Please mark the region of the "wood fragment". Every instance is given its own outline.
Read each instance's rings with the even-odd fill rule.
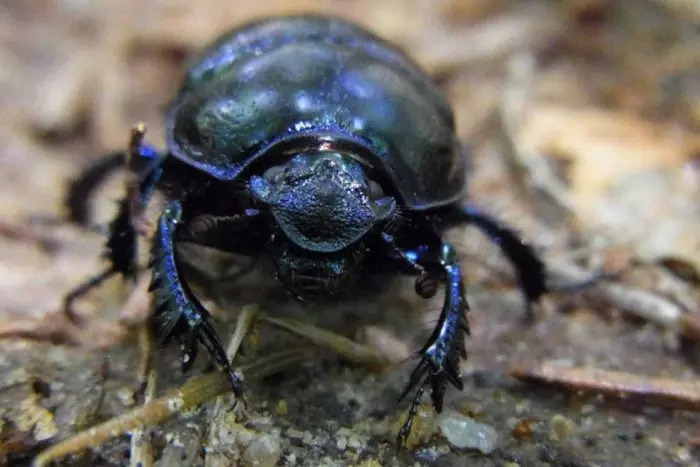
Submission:
[[[219,395],[230,391],[230,384],[224,372],[217,371],[192,378],[181,387],[170,391],[163,396],[144,405],[87,430],[50,447],[34,459],[32,467],[43,467],[63,457],[96,447],[112,438],[124,435],[132,431],[161,423],[176,414],[208,401]],[[260,358],[256,362],[241,368],[248,378],[261,378],[295,365],[312,355],[308,349],[291,349]]]
[[[669,378],[657,377],[586,367],[566,367],[561,364],[545,363],[535,367],[516,367],[510,370],[510,375],[521,381],[550,385],[564,388],[572,392],[579,392],[599,394],[612,399],[635,403],[672,409],[695,411],[700,411],[700,381],[685,381]]]
[[[152,367],[153,339],[151,331],[148,325],[144,322],[139,328],[137,333],[138,345],[140,352],[140,359],[138,369],[137,377],[142,389],[145,386],[146,393],[148,390],[148,385],[151,381],[152,375]]]
[[[149,290],[151,279],[150,274],[142,274],[134,288],[127,299],[122,309],[119,314],[120,318],[120,322],[128,326],[135,326],[146,322],[154,311],[151,305],[151,298]]]
[[[47,314],[37,319],[18,319],[4,322],[0,322],[0,339],[28,339],[43,342],[50,342],[57,345],[70,345],[91,350],[104,349],[109,348],[124,340],[128,332],[128,328],[120,324],[103,320],[93,320],[87,326],[79,327],[69,321],[64,312],[60,311]]]
[[[697,317],[698,313],[686,313],[682,306],[656,293],[619,283],[602,282],[592,289],[588,293],[596,295],[618,309],[631,314],[669,330],[674,331],[690,339],[700,340],[700,318]],[[572,262],[565,261],[549,262],[548,267],[554,276],[573,282],[582,281],[592,273]]]
[[[151,433],[142,426],[132,432],[130,447],[130,467],[152,467],[154,459],[153,447],[151,443]],[[149,404],[155,397],[157,378],[156,370],[151,370],[148,375],[144,397],[144,405]]]

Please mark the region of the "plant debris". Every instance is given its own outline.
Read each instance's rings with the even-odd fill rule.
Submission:
[[[544,363],[536,367],[530,368],[515,368],[510,371],[511,376],[523,381],[558,386],[562,387],[574,393],[588,393],[599,394],[611,399],[621,400],[630,403],[663,407],[673,409],[700,411],[700,381],[683,381],[669,378],[655,377],[622,372],[583,367],[569,367],[548,363]]]
[[[91,450],[55,464],[108,466],[151,461],[148,451],[131,450],[127,436],[110,437],[149,426],[150,444],[154,465],[183,466],[250,461],[256,457],[292,465],[515,465],[696,465],[699,459],[697,391],[700,349],[700,164],[699,9],[694,1],[518,0],[346,0],[342,2],[266,0],[232,6],[226,0],[85,2],[50,0],[43,2],[0,2],[0,185],[0,464],[26,463],[50,442],[60,441],[50,449]],[[175,349],[150,347],[142,331],[151,313],[147,273],[134,285],[111,279],[76,306],[77,324],[58,312],[67,291],[100,269],[104,227],[114,213],[113,200],[124,195],[124,173],[111,177],[90,206],[91,228],[80,230],[64,222],[65,183],[100,154],[126,147],[125,135],[139,122],[147,122],[149,144],[164,147],[163,109],[173,98],[188,60],[216,35],[243,22],[266,15],[299,11],[327,12],[353,20],[402,46],[436,77],[454,108],[459,137],[469,145],[471,162],[470,201],[514,225],[543,253],[554,286],[530,326],[518,319],[523,309],[509,265],[470,228],[450,233],[463,259],[470,307],[464,392],[448,391],[445,410],[463,413],[495,430],[499,444],[488,454],[454,447],[437,431],[437,419],[423,402],[408,451],[395,454],[394,438],[406,406],[394,402],[411,369],[411,359],[436,320],[440,301],[416,298],[412,281],[397,281],[376,297],[359,296],[331,306],[301,307],[255,272],[232,283],[224,278],[246,267],[241,258],[225,258],[201,249],[187,269],[199,277],[195,289],[223,332],[247,304],[256,303],[267,313],[258,315],[243,346],[247,357],[269,347],[296,348],[304,335],[343,354],[342,359],[301,349],[284,372],[255,385],[245,418],[226,413],[226,398],[176,416],[166,403],[183,382]],[[213,374],[191,379],[183,388],[213,397],[228,387]],[[581,389],[617,402],[613,404],[576,403]],[[161,394],[144,393],[146,377],[156,368]],[[505,376],[511,369],[532,383],[522,385]],[[645,409],[633,412],[618,409],[630,401]],[[557,362],[557,366],[520,365],[536,361]],[[651,405],[684,409],[650,410]]]

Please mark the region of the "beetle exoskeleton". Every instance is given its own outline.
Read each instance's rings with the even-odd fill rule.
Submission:
[[[379,281],[387,271],[416,276],[416,291],[426,297],[436,294],[438,283],[445,287],[443,310],[432,335],[420,352],[420,360],[401,397],[416,390],[408,418],[399,435],[399,444],[408,434],[422,393],[430,388],[434,408],[440,412],[447,383],[462,389],[458,362],[466,356],[463,336],[469,332],[466,317],[468,307],[457,252],[443,237],[445,230],[460,224],[473,224],[494,239],[515,267],[528,304],[545,292],[544,266],[535,254],[513,231],[464,202],[467,174],[467,155],[456,137],[452,112],[441,91],[403,51],[359,27],[339,19],[309,15],[270,18],[238,28],[220,38],[191,63],[181,89],[166,115],[167,149],[161,153],[136,138],[127,158],[120,152],[99,163],[73,183],[72,212],[84,212],[84,197],[75,194],[95,185],[106,171],[128,160],[137,181],[111,225],[106,256],[110,263],[108,270],[67,296],[66,307],[93,285],[115,273],[132,277],[136,272],[136,222],[155,189],[161,189],[167,198],[152,245],[154,319],[163,337],[177,338],[182,348],[184,370],[192,364],[201,343],[229,375],[233,391],[241,396],[243,381],[228,361],[208,313],[191,292],[182,273],[175,243],[186,240],[240,255],[269,258],[275,266],[280,284],[298,298],[330,297],[353,288],[358,276],[376,275]]]

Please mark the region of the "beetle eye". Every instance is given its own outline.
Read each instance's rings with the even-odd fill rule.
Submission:
[[[374,181],[370,180],[369,184],[370,194],[370,198],[375,200],[384,197],[384,191],[380,185]]]

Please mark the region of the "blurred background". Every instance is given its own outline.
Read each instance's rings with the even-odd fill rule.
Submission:
[[[221,0],[1,0],[0,5],[0,341],[0,462],[21,465],[43,446],[133,407],[133,362],[136,344],[121,307],[130,290],[113,280],[80,309],[86,326],[77,330],[58,313],[64,293],[98,269],[103,237],[58,222],[66,183],[84,165],[106,151],[125,147],[133,124],[145,121],[148,141],[163,148],[163,114],[192,55],[226,29],[269,14],[321,11],[354,21],[405,48],[441,85],[453,106],[460,136],[472,149],[471,201],[515,226],[544,254],[555,286],[575,282],[602,271],[615,277],[585,291],[550,294],[532,326],[522,325],[522,304],[508,266],[480,235],[460,231],[452,234],[462,253],[472,309],[465,393],[449,392],[450,408],[493,429],[490,449],[456,449],[437,426],[428,405],[421,413],[426,423],[407,452],[395,459],[393,445],[397,417],[407,408],[393,403],[412,361],[383,376],[330,364],[308,365],[276,388],[263,388],[251,408],[267,422],[246,428],[251,436],[217,441],[224,447],[212,455],[198,449],[209,442],[206,417],[192,416],[190,430],[174,422],[157,433],[156,451],[162,465],[380,465],[699,465],[700,435],[698,371],[700,330],[700,8],[694,0],[294,0],[225,1]],[[367,327],[353,337],[397,355],[398,363],[420,347],[420,338],[399,339],[382,327]],[[129,465],[129,445],[125,436],[64,465]],[[424,307],[408,281],[372,305],[378,308]],[[108,221],[123,186],[116,176],[93,205],[96,223]],[[607,384],[637,403],[632,406],[576,396],[582,388],[599,395]],[[414,330],[427,332],[436,317],[434,304],[416,318]],[[182,383],[175,352],[167,356],[172,374],[162,384],[164,389]],[[545,371],[552,362],[583,373],[558,372],[555,391]],[[257,432],[266,436],[260,452],[249,447]],[[539,384],[515,385],[508,373]]]

